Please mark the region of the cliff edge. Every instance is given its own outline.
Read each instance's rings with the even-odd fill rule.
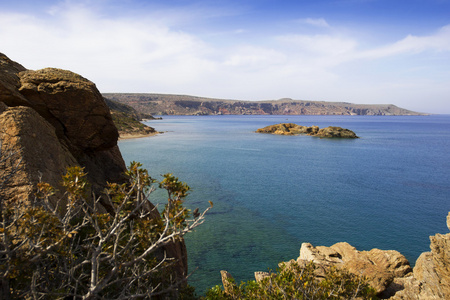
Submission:
[[[4,103],[0,120],[0,136],[2,143],[1,151],[15,153],[16,161],[21,163],[20,176],[15,176],[15,182],[5,189],[4,199],[17,198],[28,198],[32,196],[33,187],[40,179],[60,189],[60,177],[68,166],[77,165],[84,167],[95,192],[101,192],[108,182],[122,182],[125,164],[117,145],[118,132],[114,124],[109,110],[95,84],[79,75],[66,70],[48,68],[36,71],[28,70],[0,53],[0,102]],[[20,189],[21,193],[15,191]]]
[[[1,152],[0,169],[0,178],[9,180],[1,180],[0,201],[33,201],[37,183],[41,181],[51,184],[57,191],[53,201],[61,197],[64,191],[60,181],[68,166],[83,166],[95,195],[101,195],[108,182],[115,183],[124,182],[125,164],[117,144],[119,133],[114,123],[109,109],[94,83],[81,76],[70,71],[53,68],[47,68],[35,71],[29,70],[0,53],[0,148]],[[175,258],[177,262],[175,276],[187,274],[187,260],[184,242],[174,242],[168,244],[165,249],[168,258]],[[107,204],[102,202],[105,212],[111,212]]]

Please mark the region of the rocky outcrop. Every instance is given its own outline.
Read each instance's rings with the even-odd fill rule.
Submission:
[[[306,266],[311,262],[315,264],[314,275],[318,280],[324,279],[327,269],[333,267],[345,270],[356,275],[365,277],[369,285],[377,291],[377,296],[382,299],[401,300],[445,300],[450,299],[450,233],[444,234],[438,234],[430,237],[430,252],[421,253],[413,270],[407,260],[400,252],[393,250],[387,250],[373,249],[369,251],[360,251],[346,242],[337,243],[329,247],[321,246],[314,246],[309,243],[302,243],[299,257],[295,260],[279,263],[280,267],[285,265],[289,268],[293,265]],[[229,282],[232,277],[227,271],[221,271],[223,285],[226,294],[233,290]],[[271,274],[266,272],[254,272],[255,279],[258,283]],[[450,211],[447,217],[447,226],[450,230]]]
[[[320,267],[325,268],[332,266],[343,268],[355,274],[366,276],[371,286],[375,288],[380,298],[396,300],[439,300],[450,299],[450,233],[445,234],[438,234],[430,237],[430,252],[422,253],[416,262],[413,270],[404,256],[397,251],[373,249],[369,251],[359,251],[347,243],[338,243],[329,247],[319,246],[315,247],[308,243],[302,243],[299,257],[296,262],[302,263],[312,261],[317,264],[320,277]],[[447,226],[450,230],[450,211],[447,217]]]
[[[319,131],[319,127],[315,126],[308,127],[299,125],[292,123],[279,123],[281,124],[270,125],[263,128],[257,129],[256,133],[267,133],[281,135],[288,135],[309,134],[314,134],[318,132]]]
[[[4,103],[9,106],[16,106],[20,105],[29,106],[30,104],[29,102],[18,90],[20,86],[20,80],[18,76],[19,73],[26,70],[23,66],[11,60],[7,57],[4,54],[0,53],[0,71],[1,69],[0,78],[0,101]]]
[[[232,275],[227,271],[226,270],[222,270],[220,271],[222,283],[224,288],[224,292],[227,294],[232,294],[233,292],[234,283],[234,279]]]
[[[267,133],[279,135],[293,135],[304,134],[317,137],[324,138],[359,138],[353,131],[339,127],[330,126],[325,128],[319,129],[319,126],[310,126],[310,127],[298,125],[293,123],[281,123],[274,125],[270,125],[263,128],[257,129],[256,133]]]
[[[331,126],[324,128],[320,129],[317,133],[313,134],[308,134],[310,135],[322,138],[358,138],[358,136],[352,131],[348,129],[342,128],[340,127]]]
[[[412,270],[406,258],[397,251],[391,250],[385,250],[373,249],[369,251],[359,251],[348,243],[342,242],[333,245],[329,247],[319,246],[315,247],[308,243],[303,243],[300,250],[300,255],[296,262],[302,263],[312,261],[316,264],[322,267],[326,267],[335,266],[339,268],[343,268],[354,274],[364,276],[368,279],[369,284],[373,287],[380,296],[386,296],[385,293],[396,278],[402,278],[410,274]]]
[[[70,71],[51,68],[36,71],[28,70],[1,54],[0,93],[0,100],[8,107],[1,117],[3,125],[0,132],[2,141],[2,154],[6,151],[16,151],[22,161],[22,171],[27,173],[21,177],[23,187],[14,184],[13,188],[28,190],[25,186],[31,186],[36,183],[39,177],[53,185],[58,186],[61,173],[69,165],[79,164],[84,167],[93,186],[94,190],[100,192],[105,186],[107,182],[119,182],[123,179],[122,175],[125,169],[125,165],[117,145],[118,132],[113,122],[108,108],[103,100],[102,96],[92,82]],[[38,128],[46,128],[41,136]],[[51,135],[52,141],[45,139]],[[17,193],[9,193],[18,197]],[[36,151],[40,148],[41,152]]]
[[[125,180],[124,173],[126,169],[124,161],[117,145],[119,134],[114,124],[108,107],[94,83],[70,71],[52,68],[48,68],[36,71],[28,70],[0,53],[0,144],[1,148],[0,171],[0,201],[31,201],[34,197],[35,186],[41,180],[55,187],[62,193],[60,181],[67,167],[78,165],[84,167],[93,190],[97,195],[101,195],[108,182],[121,182]],[[166,246],[167,257],[177,259],[176,274],[187,274],[187,259],[184,242],[174,242]],[[104,204],[104,210],[109,211],[108,206]],[[58,199],[58,193],[53,199]]]
[[[430,252],[422,253],[417,260],[411,276],[398,283],[404,287],[391,299],[400,300],[445,299],[450,299],[450,233],[444,234],[438,234],[430,237]],[[447,225],[450,230],[450,212],[447,217]]]
[[[0,130],[3,156],[13,154],[10,158],[2,161],[1,172],[3,177],[14,173],[5,184],[7,184],[0,191],[0,197],[7,201],[30,201],[33,196],[35,185],[40,180],[49,183],[59,191],[63,190],[60,184],[62,175],[68,166],[73,166],[78,164],[75,158],[70,152],[67,147],[60,143],[53,127],[32,108],[23,106],[19,106],[6,109],[0,116]],[[62,194],[59,192],[52,199],[61,198]]]
[[[182,95],[157,94],[109,93],[103,95],[108,98],[119,102],[127,104],[142,112],[153,115],[234,115],[341,115],[423,115],[423,114],[404,109],[391,104],[370,105],[364,104],[355,104],[344,102],[336,102],[297,100],[286,98],[277,100],[257,101],[228,100]]]

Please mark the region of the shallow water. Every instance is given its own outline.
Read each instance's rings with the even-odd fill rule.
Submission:
[[[208,200],[214,201],[214,206],[205,223],[194,232],[186,236],[190,270],[197,269],[190,282],[201,293],[208,287],[220,283],[220,270],[227,269],[238,281],[253,279],[253,272],[276,268],[278,262],[297,258],[302,241],[327,246],[344,240],[362,251],[374,248],[399,250],[413,264],[421,252],[429,250],[429,235],[448,232],[445,219],[450,207],[450,115],[436,115],[430,116],[168,116],[162,120],[146,122],[165,134],[152,137],[120,141],[119,145],[126,162],[134,160],[143,163],[153,176],[171,172],[193,188],[186,205],[191,208],[208,206]],[[353,130],[362,138],[353,140],[323,139],[306,136],[281,136],[255,133],[255,129],[282,122],[291,122],[307,126],[339,126]],[[156,194],[151,196],[154,203],[163,198]]]

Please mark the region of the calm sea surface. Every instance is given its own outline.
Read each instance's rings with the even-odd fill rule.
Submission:
[[[120,141],[119,145],[127,165],[132,160],[142,162],[153,177],[160,178],[160,174],[172,173],[191,186],[192,191],[185,204],[189,207],[207,208],[209,200],[214,202],[214,207],[207,216],[207,221],[194,232],[186,236],[190,271],[197,269],[190,281],[200,294],[207,288],[220,283],[220,270],[228,270],[238,282],[253,279],[253,272],[276,269],[278,262],[297,258],[302,241],[327,246],[344,240],[360,250],[369,250],[373,248],[399,250],[413,265],[421,252],[429,251],[429,236],[438,233],[447,233],[446,216],[450,209],[450,115],[429,116],[236,116],[167,116],[162,120],[147,122],[150,126],[167,133],[152,137]],[[255,133],[255,129],[282,122],[291,122],[307,126],[316,125],[320,127],[339,126],[353,130],[362,138],[352,140],[322,139],[305,136],[281,136]],[[154,204],[165,198],[160,194],[151,194]]]

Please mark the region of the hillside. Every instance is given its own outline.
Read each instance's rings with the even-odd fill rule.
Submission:
[[[120,138],[127,138],[142,137],[158,133],[155,129],[140,122],[144,119],[155,119],[153,116],[139,113],[132,107],[128,105],[104,98],[105,101],[110,110],[113,121],[117,128],[119,132]]]
[[[423,115],[423,114],[398,107],[391,104],[379,104],[375,105],[361,104],[355,104],[344,102],[334,102],[299,100],[293,100],[288,98],[284,98],[279,100],[257,101],[225,100],[182,95],[158,94],[116,93],[103,93],[104,97],[126,104],[131,106],[141,113],[153,115],[219,115],[223,114],[240,115],[261,115],[265,114],[274,115]]]

